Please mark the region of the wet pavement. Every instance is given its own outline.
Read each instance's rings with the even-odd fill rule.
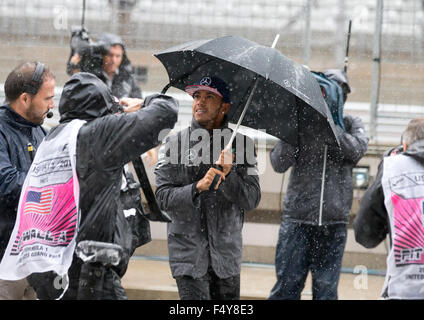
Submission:
[[[172,277],[170,271],[169,264],[165,257],[147,257],[137,256],[132,258],[129,264],[127,272],[122,280],[122,284],[126,290],[130,300],[175,300],[179,299],[175,281]],[[379,299],[384,280],[384,276],[380,275],[371,275],[366,273],[359,269],[354,272],[342,272],[339,283],[339,300],[375,300]],[[245,263],[242,265],[241,278],[241,299],[252,299],[259,300],[266,299],[275,282],[275,270],[273,265],[269,264],[263,264]],[[312,300],[311,281],[309,275],[302,293],[302,300]]]

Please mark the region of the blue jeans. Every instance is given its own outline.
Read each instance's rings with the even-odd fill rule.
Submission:
[[[342,259],[346,242],[347,234],[347,225],[343,224],[338,224],[322,226],[317,226],[288,221],[283,221],[280,227],[278,243],[276,249],[276,257],[275,264],[277,277],[277,281],[270,293],[269,299],[278,299],[299,300],[309,271],[310,269],[312,276],[312,291],[314,300],[337,300],[337,291]]]

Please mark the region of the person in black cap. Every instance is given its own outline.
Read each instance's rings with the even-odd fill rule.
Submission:
[[[244,210],[251,210],[258,206],[261,194],[256,167],[256,158],[253,151],[253,159],[248,159],[249,150],[254,150],[253,140],[238,133],[230,151],[223,151],[225,141],[229,141],[232,132],[229,128],[226,115],[230,108],[230,92],[225,82],[216,77],[206,76],[196,83],[186,87],[185,91],[193,97],[192,111],[193,119],[189,127],[166,139],[159,152],[159,159],[155,170],[156,182],[156,197],[162,210],[167,212],[172,220],[167,229],[170,268],[177,283],[180,299],[203,300],[210,299],[227,300],[240,298],[240,272],[242,253],[242,231]],[[210,190],[212,182],[217,173],[220,179],[214,189]],[[211,164],[221,165],[219,169]]]

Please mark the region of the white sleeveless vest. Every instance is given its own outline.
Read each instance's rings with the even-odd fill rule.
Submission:
[[[382,294],[382,298],[395,299],[424,299],[424,176],[424,166],[409,156],[398,155],[384,158],[384,165],[382,181],[386,206],[390,222],[392,246],[387,259],[387,272]]]
[[[79,225],[79,185],[76,170],[76,146],[78,131],[86,121],[74,120],[63,128],[55,138],[48,141],[44,140],[40,145],[25,180],[21,193],[15,226],[0,265],[0,279],[11,280],[18,280],[26,277],[32,273],[54,271],[61,276],[65,276],[71,264],[76,242],[76,237]]]

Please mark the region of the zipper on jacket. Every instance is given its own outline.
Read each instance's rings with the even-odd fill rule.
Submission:
[[[322,220],[323,202],[324,193],[325,181],[326,166],[327,156],[327,151],[328,147],[329,146],[325,145],[324,152],[324,157],[323,168],[322,177],[321,190],[320,201],[319,218],[318,225],[321,226],[322,226]]]

